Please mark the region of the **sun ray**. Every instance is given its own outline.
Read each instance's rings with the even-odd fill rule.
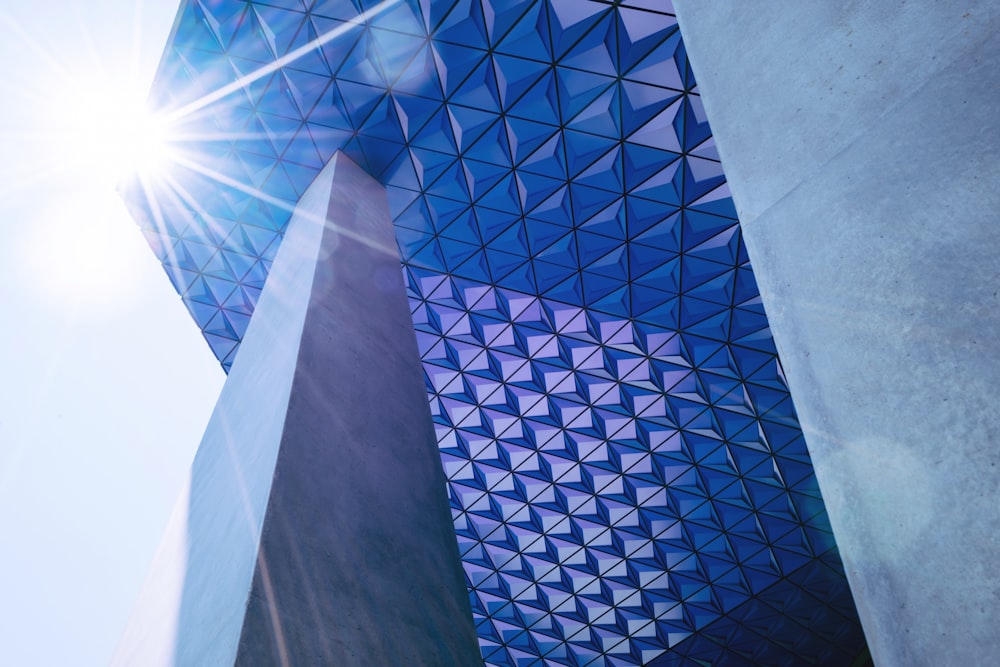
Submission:
[[[43,47],[14,19],[6,11],[0,10],[0,23],[4,24],[13,35],[20,39],[23,43],[39,62],[45,64],[54,73],[64,80],[71,80],[71,75],[51,54],[48,49]]]
[[[138,179],[145,198],[148,203],[149,209],[152,216],[154,229],[162,239],[166,239],[170,238],[167,232],[162,210],[153,190],[149,185],[147,176],[140,175]],[[166,256],[166,260],[161,262],[164,268],[168,272],[178,268],[178,264],[177,257],[172,245],[164,243]]]
[[[272,196],[254,187],[245,185],[237,180],[182,157],[176,157],[177,163],[220,183],[226,185],[290,213],[296,212],[296,204]],[[377,243],[366,237],[338,226],[335,222],[327,219],[325,223],[347,237],[358,241],[378,251],[395,257],[398,256],[398,249],[394,247],[390,248]],[[299,211],[303,215],[315,220],[321,220],[318,216]]]
[[[197,203],[194,197],[181,184],[168,174],[166,177],[169,180],[173,190],[168,191],[168,195],[174,198],[176,202],[179,196],[181,206],[187,204],[206,219],[214,221],[214,217],[203,210]],[[279,284],[274,287],[275,293],[283,298],[292,298],[291,294],[287,292],[287,286]],[[305,211],[299,211],[298,215],[313,221],[324,221],[320,217]]]
[[[163,178],[168,186],[167,195],[171,197],[176,204],[192,209],[197,215],[201,217],[204,224],[212,231],[219,233],[223,232],[223,228],[218,222],[215,216],[209,213],[198,203],[196,199],[172,174],[166,173]]]
[[[50,165],[43,163],[29,170],[22,166],[15,175],[5,176],[2,187],[0,187],[0,198],[4,198],[15,192],[26,189],[44,182],[65,172],[66,166],[53,161]]]
[[[273,73],[307,55],[331,41],[377,16],[399,2],[399,0],[384,0],[377,5],[341,25],[326,32],[306,44],[220,88],[193,101],[170,113],[169,117],[174,120],[180,119],[232,94],[247,87],[252,83]]]
[[[200,133],[196,132],[188,133],[181,131],[171,131],[171,138],[172,142],[177,144],[194,143],[202,144],[216,142],[226,142],[267,138],[263,133],[253,132],[222,132]],[[296,132],[276,132],[270,136],[280,138],[293,138],[299,134]]]

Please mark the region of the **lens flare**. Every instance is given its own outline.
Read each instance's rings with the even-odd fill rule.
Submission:
[[[164,170],[170,161],[170,129],[165,118],[150,113],[143,104],[144,92],[127,90],[106,85],[81,86],[67,94],[69,103],[58,117],[53,119],[52,136],[67,167],[85,171],[88,178],[95,178],[113,185],[134,173],[153,175]]]

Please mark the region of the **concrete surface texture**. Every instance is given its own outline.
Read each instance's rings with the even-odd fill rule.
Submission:
[[[343,155],[337,155],[328,218],[312,289],[253,586],[237,659],[237,665],[424,665],[465,667],[481,661],[446,493],[445,483],[384,188]]]
[[[1000,570],[995,565],[1000,545],[1000,416],[994,401],[1000,373],[1000,220],[1000,4],[991,1],[805,3],[783,0],[760,3],[676,1],[678,18],[739,213],[746,243],[876,665],[883,667],[926,665],[990,665],[1000,653]]]
[[[349,160],[337,154],[301,199],[193,465],[190,484],[181,498],[113,664],[126,666],[281,665],[471,665],[480,661],[418,355],[383,188]]]
[[[280,442],[320,243],[328,204],[334,167],[329,165],[300,200],[286,243],[281,249],[244,340],[239,363],[234,364],[221,393],[193,463],[189,482],[181,495],[112,663],[116,666],[225,665],[234,662]]]

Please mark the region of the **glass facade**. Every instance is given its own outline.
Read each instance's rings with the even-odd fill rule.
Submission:
[[[851,664],[866,654],[864,640],[749,263],[734,209],[674,16],[666,0],[388,0],[185,1],[152,91],[155,107],[173,116],[178,128],[178,163],[167,173],[131,183],[126,196],[149,241],[224,369],[232,364],[295,203],[334,152],[343,151],[387,188],[484,663],[491,665]]]

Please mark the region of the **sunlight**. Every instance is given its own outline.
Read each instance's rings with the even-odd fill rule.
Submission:
[[[145,91],[138,87],[116,86],[103,82],[97,85],[79,85],[65,92],[68,104],[57,114],[53,114],[50,126],[56,149],[67,168],[84,170],[89,178],[93,178],[113,186],[133,173],[149,176],[162,172],[170,161],[170,135],[167,121],[149,112],[144,105]]]
[[[85,312],[97,314],[118,308],[139,298],[146,287],[137,277],[143,275],[140,264],[148,251],[143,238],[136,228],[119,196],[111,187],[67,192],[34,209],[32,224],[22,232],[22,260],[27,271],[25,283],[49,297],[48,302],[57,307],[86,306]]]
[[[267,76],[354,29],[397,4],[400,0],[384,0],[348,22],[340,24],[288,53],[183,106],[152,113],[146,105],[148,88],[136,71],[122,71],[117,62],[110,67],[45,61],[53,78],[47,86],[25,81],[20,94],[40,111],[28,123],[33,130],[21,137],[34,148],[18,169],[18,184],[43,182],[59,195],[34,208],[34,226],[25,232],[27,251],[21,255],[32,284],[46,289],[56,302],[108,306],[135,296],[128,275],[135,270],[127,256],[142,237],[133,226],[117,191],[127,182],[140,185],[158,229],[164,229],[160,198],[179,199],[191,210],[201,209],[184,187],[177,171],[197,173],[281,207],[289,206],[248,184],[240,183],[203,165],[197,153],[191,154],[191,143],[230,142],[244,134],[193,135],[180,129],[189,126],[192,115]],[[22,34],[30,49],[44,55],[44,49]],[[212,217],[201,210],[202,218],[211,225]]]
[[[35,151],[29,156],[34,164],[25,168],[29,174],[39,173],[37,187],[46,189],[56,196],[42,197],[27,215],[32,223],[17,236],[23,249],[20,259],[25,271],[25,281],[49,296],[53,306],[86,305],[88,312],[107,312],[138,296],[135,277],[139,272],[138,262],[148,251],[118,192],[119,185],[136,174],[143,180],[165,178],[174,159],[168,123],[145,110],[146,87],[130,78],[91,73],[60,86],[54,95],[47,94],[39,99],[33,139]]]

